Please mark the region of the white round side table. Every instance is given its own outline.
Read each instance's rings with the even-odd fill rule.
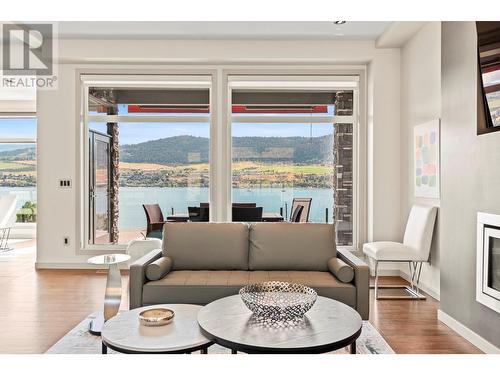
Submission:
[[[153,353],[174,354],[189,353],[200,350],[202,354],[207,354],[207,348],[214,343],[201,333],[197,320],[197,316],[202,306],[186,304],[167,304],[142,307],[122,312],[105,323],[102,332],[102,353],[106,355],[108,347],[120,353],[138,354]],[[138,318],[140,313],[151,308],[165,308],[173,310],[175,315],[171,323],[163,326],[148,327],[141,325]]]
[[[121,300],[121,276],[118,264],[121,263],[126,262],[130,259],[130,255],[124,254],[107,254],[105,255],[96,256],[87,260],[87,263],[97,265],[107,265],[108,267],[107,279],[105,293],[103,313],[98,314],[89,324],[89,333],[96,335],[101,335],[101,331],[105,321],[107,321],[118,313]]]

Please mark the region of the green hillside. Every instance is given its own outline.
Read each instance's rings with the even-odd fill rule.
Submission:
[[[328,160],[332,154],[333,140],[331,136],[315,137],[233,137],[233,157],[235,161],[286,162],[297,164],[321,164]],[[136,144],[124,145],[120,147],[120,161],[134,163],[146,163],[170,165],[207,163],[209,159],[209,138],[186,136],[176,136]],[[36,155],[35,148],[29,148],[0,151],[0,161],[7,162],[34,160]]]
[[[233,137],[233,158],[237,161],[249,161],[258,160],[262,162],[292,162],[296,164],[312,164],[324,162],[326,158],[331,158],[333,143],[332,136],[316,137]],[[206,163],[209,159],[209,138],[186,136],[176,136],[130,145],[122,145],[120,159],[125,162],[136,163],[179,164],[189,164]]]
[[[27,161],[36,159],[36,151],[35,147],[24,147],[22,148],[17,148],[9,150],[0,151],[0,161],[8,162],[9,161]]]

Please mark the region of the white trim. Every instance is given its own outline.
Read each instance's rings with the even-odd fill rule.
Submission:
[[[321,75],[301,74],[285,76],[277,75],[251,75],[231,74],[228,80],[231,89],[241,89],[245,88],[260,89],[279,89],[284,90],[297,89],[310,90],[314,88],[315,92],[322,89],[327,91],[343,89],[351,89],[357,87],[360,78],[356,75]]]
[[[390,276],[401,277],[401,271],[397,269],[383,269],[381,268],[382,264],[380,264],[379,267],[378,271],[378,275],[382,277],[385,276]],[[370,267],[370,276],[374,276],[374,273],[372,269]]]
[[[81,81],[87,83],[93,87],[138,87],[153,87],[198,88],[202,87],[206,88],[210,88],[210,75],[200,74],[193,74],[189,75],[181,74],[157,74],[153,73],[149,74],[114,74],[110,73],[98,74],[85,74],[85,73],[80,76]]]
[[[0,112],[0,119],[4,119],[5,118],[10,119],[14,118],[15,119],[28,119],[35,118],[36,120],[36,112]]]
[[[335,123],[354,123],[354,116],[342,116],[332,115],[328,116],[314,115],[302,115],[298,116],[290,115],[262,115],[231,115],[231,123],[288,123],[297,124],[326,123],[330,124]]]
[[[155,122],[159,123],[164,122],[189,123],[209,123],[211,119],[211,115],[202,115],[192,116],[194,115],[179,116],[165,115],[167,116],[159,115],[143,115],[139,116],[129,115],[87,115],[87,122],[99,122],[136,123]]]
[[[71,269],[88,270],[103,271],[104,274],[108,270],[107,266],[97,266],[85,263],[63,263],[55,262],[57,263],[47,262],[35,262],[35,269]],[[120,265],[120,270],[128,270],[129,268],[126,262]]]
[[[489,342],[449,315],[439,309],[437,317],[439,321],[440,321],[464,338],[472,344],[484,352],[488,354],[500,354],[500,349]]]
[[[489,279],[487,270],[489,266],[490,262],[490,248],[491,242],[490,242],[493,238],[500,239],[500,231],[498,228],[484,227],[484,237],[482,253],[483,262],[482,273],[482,280],[480,279],[481,274],[478,273],[477,284],[481,284],[482,288],[482,293],[477,297],[479,302],[482,302],[485,297],[489,297],[496,302],[495,307],[495,311],[500,312],[500,291],[493,288],[488,285],[488,279]],[[492,305],[494,303],[489,303]],[[486,248],[488,251],[485,251]]]
[[[491,231],[495,230],[486,226],[493,226],[496,228],[500,228],[500,215],[478,212],[477,215],[477,228],[476,261],[476,301],[499,313],[500,311],[500,300],[494,296],[498,296],[498,291],[487,287],[485,269],[487,260],[487,253],[485,257],[484,250],[485,242],[487,239],[485,235],[487,231]]]
[[[351,79],[345,82],[327,81],[286,81],[282,80],[274,81],[264,81],[266,82],[258,81],[249,82],[239,81],[234,81],[230,82],[230,88],[234,90],[237,89],[258,90],[267,89],[273,89],[286,91],[290,90],[311,91],[325,91],[344,90],[348,90],[356,88],[358,84],[357,80]]]
[[[17,144],[19,143],[24,144],[35,144],[37,143],[36,138],[0,138],[0,143]]]

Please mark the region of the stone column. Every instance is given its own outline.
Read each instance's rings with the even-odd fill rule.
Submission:
[[[119,232],[118,228],[119,214],[119,134],[118,123],[108,122],[107,125],[107,134],[111,137],[110,148],[110,184],[109,189],[110,211],[109,216],[111,221],[110,226],[110,242],[114,244],[118,243]],[[108,110],[108,115],[113,115],[117,114],[117,106],[110,106]]]
[[[334,167],[333,185],[334,195],[334,222],[336,226],[336,235],[337,245],[351,246],[353,241],[353,137],[353,125],[350,123],[336,123],[334,127],[333,159]],[[352,115],[353,107],[353,91],[336,92],[335,111],[335,115]]]

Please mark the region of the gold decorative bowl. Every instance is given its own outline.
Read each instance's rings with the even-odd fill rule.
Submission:
[[[141,325],[146,326],[152,327],[157,326],[161,326],[169,324],[172,322],[175,314],[173,310],[162,308],[154,308],[145,310],[140,313],[138,318]]]

